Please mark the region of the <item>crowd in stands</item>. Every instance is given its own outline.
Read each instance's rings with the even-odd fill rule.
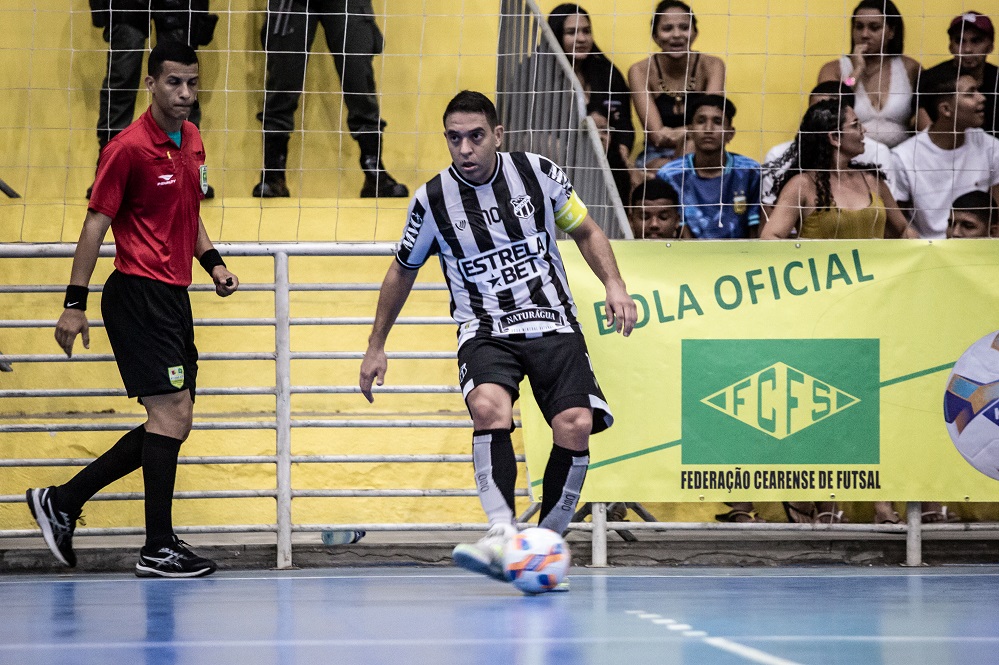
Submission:
[[[590,18],[583,7],[566,3],[554,8],[548,19],[586,94],[590,115],[609,128],[608,157],[623,203],[646,201],[647,181],[663,181],[674,190],[679,222],[667,232],[674,237],[694,239],[749,238],[946,238],[954,200],[971,192],[985,192],[990,202],[999,197],[999,146],[996,105],[999,86],[997,68],[985,60],[994,48],[994,26],[989,16],[972,10],[953,18],[947,32],[952,58],[925,70],[918,61],[904,54],[904,20],[893,0],[861,0],[852,13],[850,53],[822,65],[796,140],[772,147],[762,164],[726,149],[735,134],[736,103],[725,91],[725,65],[720,57],[692,50],[698,34],[696,13],[682,0],[662,0],[655,8],[651,22],[652,41],[661,49],[628,69],[627,85],[639,128],[634,129],[624,96],[622,72],[595,46]],[[632,210],[630,216],[635,238],[662,237],[663,225],[655,221],[663,214],[658,205],[655,214]],[[635,220],[645,219],[656,226],[647,230]],[[642,147],[631,146],[636,134]]]

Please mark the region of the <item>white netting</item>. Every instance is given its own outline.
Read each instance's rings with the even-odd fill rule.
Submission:
[[[205,205],[205,217],[213,236],[231,240],[272,240],[395,239],[401,226],[406,199],[358,200],[364,179],[358,163],[360,151],[348,130],[340,83],[321,27],[316,36],[290,143],[287,167],[290,199],[260,200],[250,196],[262,167],[262,131],[256,116],[263,106],[266,55],[260,41],[268,3],[264,0],[210,0],[210,11],[220,17],[211,43],[201,48],[203,130],[216,200]],[[0,10],[6,36],[0,48],[0,103],[6,107],[0,125],[0,177],[24,199],[0,199],[0,241],[75,240],[85,207],[84,192],[90,183],[98,150],[96,131],[101,83],[107,67],[107,47],[83,0],[9,0]],[[501,3],[495,0],[374,0],[373,12],[386,46],[373,62],[382,119],[386,122],[383,157],[388,172],[412,191],[449,162],[441,132],[441,112],[452,95],[465,87],[495,94]],[[720,57],[726,65],[726,91],[738,108],[731,150],[761,161],[770,147],[792,138],[822,65],[849,51],[852,0],[691,0],[699,28],[694,50]],[[591,16],[595,41],[623,73],[660,49],[649,37],[653,3],[648,0],[600,0],[582,4]],[[927,67],[949,58],[947,29],[953,16],[970,9],[991,10],[966,0],[897,0],[905,25],[905,53]],[[558,2],[547,0],[538,4],[545,17]],[[136,115],[147,105],[145,91],[138,92]],[[635,158],[643,142],[640,130],[630,157]],[[508,3],[512,9],[534,3]]]

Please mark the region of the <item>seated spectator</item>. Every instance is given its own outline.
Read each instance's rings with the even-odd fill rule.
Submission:
[[[690,50],[698,34],[696,18],[687,4],[678,0],[662,0],[656,7],[652,21],[652,38],[661,51],[633,65],[628,71],[628,80],[637,114],[645,134],[645,148],[636,160],[636,167],[646,170],[647,177],[652,177],[656,170],[668,161],[685,153],[685,127],[688,119],[687,96],[692,93],[724,93],[725,65],[720,58]]]
[[[797,227],[799,237],[805,239],[822,238],[826,239],[883,238],[887,222],[903,237],[915,237],[894,200],[887,184],[876,167],[856,162],[865,149],[864,129],[852,108],[840,99],[829,99],[809,106],[792,147],[777,164],[791,166],[778,179],[770,194],[778,199],[760,237],[764,239],[788,238]],[[846,520],[834,502],[784,502],[788,522],[842,522]],[[875,502],[875,524],[899,523],[900,519],[890,502]]]
[[[995,199],[999,194],[999,140],[980,129],[984,118],[984,97],[978,90],[976,80],[971,75],[962,75],[956,79],[947,72],[939,71],[932,76],[923,75],[919,100],[921,108],[925,110],[932,123],[928,128],[892,149],[895,177],[893,193],[900,204],[911,205],[913,225],[922,238],[941,239],[946,236],[952,202],[959,196],[970,191],[988,189]]]
[[[869,137],[893,148],[908,137],[914,113],[913,94],[920,71],[920,64],[912,58],[902,55],[904,40],[904,25],[900,12],[891,0],[862,0],[854,10],[851,21],[851,53],[825,64],[820,70],[818,82],[841,81],[854,89],[856,96],[855,110]]]
[[[810,106],[803,117],[797,137],[790,148],[776,165],[784,171],[768,194],[777,200],[761,235],[763,239],[789,238],[796,229],[799,238],[851,239],[883,238],[886,224],[891,224],[899,234],[915,238],[915,233],[907,230],[907,224],[879,170],[871,165],[855,162],[865,150],[864,129],[852,107],[837,99],[829,99]]]
[[[999,115],[996,102],[999,95],[999,68],[987,62],[987,58],[994,48],[994,27],[989,17],[973,10],[953,18],[948,30],[949,40],[949,51],[954,57],[931,68],[924,73],[925,76],[935,76],[943,70],[956,78],[961,75],[971,75],[976,81],[980,91],[985,97],[985,119],[981,129],[999,138]],[[931,123],[924,110],[920,109],[917,127],[922,130]]]
[[[992,238],[999,237],[999,213],[996,208],[996,203],[987,192],[979,191],[972,191],[960,196],[953,201],[947,234],[947,238]]]
[[[592,33],[592,23],[586,10],[576,4],[564,3],[555,7],[549,15],[548,23],[573,67],[575,75],[582,87],[587,106],[587,111],[602,132],[602,140],[622,202],[626,204],[633,185],[631,175],[630,156],[634,143],[634,129],[632,120],[630,91],[622,73],[596,45]]]
[[[635,239],[675,239],[680,237],[681,221],[680,197],[671,185],[662,180],[654,179],[652,180],[643,180],[634,190],[631,195],[629,210],[629,222]]]
[[[750,158],[726,151],[725,147],[733,138],[735,131],[732,121],[737,108],[722,95],[704,94],[687,101],[688,125],[694,147],[694,152],[667,163],[658,170],[657,177],[670,184],[680,193],[684,237],[716,239],[757,237],[759,228],[760,164]]]
[[[780,164],[780,159],[792,145],[794,141],[788,141],[772,147],[766,154],[763,166],[761,203],[767,219],[776,200],[773,190],[774,181],[782,175],[791,164],[786,161]],[[889,148],[865,135],[864,152],[855,159],[856,163],[870,164],[876,166],[888,184],[892,183],[892,160]],[[832,99],[840,99],[845,106],[853,107],[855,102],[853,91],[846,85],[836,81],[827,81],[814,86],[809,97],[809,107],[821,101]]]

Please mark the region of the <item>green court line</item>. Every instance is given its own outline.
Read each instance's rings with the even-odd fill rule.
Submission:
[[[641,450],[636,451],[590,464],[588,468],[589,471],[605,466],[656,452],[680,445],[682,440],[676,440],[674,441],[665,443]],[[543,480],[542,478],[531,483],[532,488],[542,484]]]
[[[956,363],[949,363],[930,368],[884,381],[880,382],[880,388],[884,388],[893,385],[939,372],[952,369]]]

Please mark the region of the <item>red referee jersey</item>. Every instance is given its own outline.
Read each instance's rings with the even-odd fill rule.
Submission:
[[[192,264],[198,232],[200,201],[204,195],[202,188],[205,152],[198,128],[192,122],[184,121],[179,149],[155,121],[149,109],[110,141],[101,152],[89,207],[112,218],[112,230],[116,246],[115,268],[122,273],[149,278],[173,285],[188,287],[192,280]]]

